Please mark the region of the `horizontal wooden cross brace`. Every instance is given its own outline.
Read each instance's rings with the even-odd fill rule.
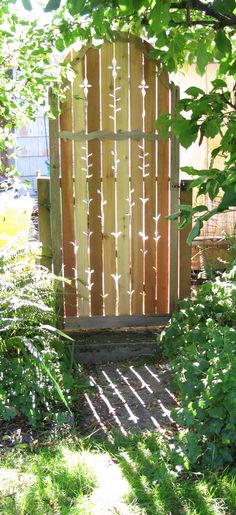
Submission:
[[[120,130],[115,133],[108,131],[94,131],[87,133],[83,131],[79,132],[63,131],[59,132],[59,137],[64,140],[84,141],[88,141],[96,139],[100,140],[107,139],[111,140],[116,141],[131,139],[139,140],[142,139],[150,141],[160,140],[162,139],[160,135],[156,133],[148,133],[141,131],[137,130],[129,131],[122,131]],[[170,131],[168,134],[168,138],[170,138],[172,134]]]

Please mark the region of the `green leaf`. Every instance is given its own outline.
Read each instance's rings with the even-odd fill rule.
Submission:
[[[171,123],[170,118],[170,114],[168,113],[164,113],[160,115],[156,121],[156,127],[161,134],[164,139],[166,139],[168,136],[169,128]]]
[[[201,175],[204,173],[204,176],[205,174],[204,172],[208,172],[205,170],[197,170],[195,169],[191,166],[184,166],[186,167],[181,167],[181,171],[182,171],[190,175]]]
[[[198,127],[196,123],[191,120],[189,120],[182,118],[178,118],[180,119],[175,119],[172,123],[172,128],[174,132],[178,138],[181,145],[185,148],[187,148],[196,140],[198,132]]]
[[[56,10],[60,7],[61,1],[62,0],[49,0],[49,1],[44,10],[46,12],[50,12],[54,10]]]
[[[198,97],[200,95],[204,95],[205,93],[202,89],[192,86],[194,87],[190,87],[184,92],[188,95],[194,97]]]
[[[197,59],[197,67],[200,74],[201,75],[203,75],[205,71],[206,67],[212,56],[208,53],[206,44],[204,43],[206,42],[201,42],[199,46],[198,47],[196,55]]]
[[[172,221],[173,221],[179,218],[180,213],[179,211],[174,213],[173,213],[167,217],[165,218]]]
[[[189,182],[191,183],[189,184],[187,189],[191,189],[202,184],[202,181],[206,179],[208,177],[204,176],[203,177],[199,177]]]
[[[212,150],[211,155],[213,159],[218,155],[221,150],[221,146],[220,146],[216,147],[216,148]]]
[[[232,46],[230,41],[223,30],[220,30],[216,35],[215,39],[215,43],[218,50],[223,54],[230,54],[232,51]]]
[[[204,212],[208,211],[208,209],[206,205],[199,205],[197,206],[192,209],[192,213],[194,214],[200,212]]]
[[[158,37],[156,41],[155,42],[155,48],[160,49],[164,47],[168,44],[168,40],[167,36],[166,31],[165,31],[158,33]],[[159,50],[154,50],[156,49],[152,50],[151,50],[149,54],[153,58],[159,57]]]
[[[65,44],[62,38],[58,38],[55,42],[56,49],[61,52],[65,49]]]
[[[207,191],[211,200],[214,200],[217,195],[219,192],[220,187],[218,182],[214,180],[209,180],[207,183],[206,189],[206,193]]]
[[[220,79],[216,79],[212,81],[211,82],[215,89],[216,88],[227,88],[227,84],[224,80]]]
[[[30,11],[32,10],[32,6],[30,0],[22,0],[23,7],[27,10]]]
[[[155,5],[150,14],[149,18],[149,22],[151,27],[155,33],[156,34],[162,33],[164,29],[166,29],[168,26],[170,19],[170,0],[157,0]]]
[[[121,13],[126,15],[132,13],[134,10],[133,0],[118,0],[118,4],[121,11]]]
[[[72,16],[79,14],[82,10],[84,6],[84,0],[69,0],[67,4],[68,8],[69,11]]]
[[[218,207],[218,210],[221,211],[227,210],[230,207],[235,207],[236,205],[236,192],[232,191],[227,191],[224,195]]]
[[[204,137],[205,136],[209,138],[214,138],[219,132],[219,127],[217,121],[214,119],[210,119],[212,120],[206,120],[202,125],[202,129],[204,133]]]
[[[55,333],[63,337],[64,338],[69,340],[73,342],[75,340],[68,335],[62,331],[53,326],[51,326],[46,324],[39,327],[42,329],[44,329],[53,333]]]
[[[224,407],[220,406],[215,406],[209,409],[209,414],[214,418],[218,418],[220,419],[224,418],[226,412]]]
[[[213,8],[217,11],[221,13],[226,14],[232,15],[233,12],[236,7],[236,3],[235,0],[214,0],[213,4]]]
[[[191,245],[193,240],[198,236],[199,236],[201,229],[203,225],[202,221],[198,219],[197,219],[195,224],[191,231],[190,232],[187,239],[187,243],[190,247]]]

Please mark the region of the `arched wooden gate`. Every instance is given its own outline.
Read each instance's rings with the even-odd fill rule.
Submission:
[[[108,317],[108,325],[116,325],[109,317],[114,317],[119,325],[142,325],[146,315],[167,314],[170,310],[170,303],[176,302],[178,295],[178,239],[176,225],[172,226],[170,235],[169,222],[164,218],[178,202],[178,147],[173,137],[162,142],[155,128],[155,121],[158,115],[173,109],[177,92],[174,86],[170,86],[167,73],[157,76],[157,64],[147,55],[151,47],[137,38],[132,38],[127,41],[118,40],[114,43],[106,42],[98,49],[89,47],[79,52],[72,51],[69,58],[76,73],[74,80],[69,86],[58,125],[56,120],[52,121],[50,127],[52,202],[52,231],[55,269],[60,267],[60,259],[58,227],[62,225],[62,253],[63,275],[71,280],[71,285],[65,284],[65,317],[79,317],[78,325],[89,324],[88,317],[92,317],[94,326],[101,324],[101,317]]]

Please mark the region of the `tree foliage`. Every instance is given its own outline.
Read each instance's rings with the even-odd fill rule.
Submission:
[[[59,97],[63,95],[62,80],[68,70],[68,65],[64,65],[58,60],[52,59],[58,32],[56,25],[50,23],[46,28],[37,21],[27,21],[24,16],[20,16],[13,11],[10,1],[2,0],[0,8],[0,155],[14,147],[14,130],[18,127],[35,118],[37,112],[46,113],[50,110],[47,105],[47,93],[49,86],[52,86]],[[12,173],[12,167],[5,169],[4,160],[0,161],[0,174]]]
[[[221,137],[218,147],[212,151],[210,170],[202,170],[192,167],[184,170],[194,177],[189,187],[196,186],[199,195],[207,192],[213,201],[220,192],[223,198],[215,209],[209,210],[206,206],[198,211],[189,209],[187,214],[183,207],[171,218],[180,218],[181,226],[191,223],[193,216],[196,222],[188,242],[198,235],[203,223],[215,214],[236,205],[236,175],[235,160],[236,154],[235,87],[229,88],[228,79],[235,80],[236,71],[235,48],[236,0],[68,0],[62,8],[60,0],[49,0],[45,5],[45,12],[54,12],[54,18],[45,38],[46,31],[35,24],[28,29],[20,46],[18,60],[24,76],[23,100],[25,91],[29,90],[31,96],[40,101],[45,84],[42,84],[42,72],[49,63],[50,44],[61,52],[77,40],[86,41],[93,37],[114,39],[114,31],[119,30],[141,36],[152,41],[153,49],[149,54],[158,61],[160,71],[164,68],[171,72],[176,72],[186,63],[196,63],[198,72],[203,75],[209,62],[219,62],[218,76],[212,84],[212,89],[207,94],[194,86],[186,91],[187,96],[178,103],[175,115],[171,119],[168,114],[157,121],[157,126],[165,135],[170,129],[178,136],[181,145],[187,148],[197,140],[200,146],[204,138],[214,139],[217,134]],[[214,162],[217,156],[223,156],[224,166],[222,170],[216,168]],[[7,83],[3,96],[8,97],[9,85],[9,74],[6,69]],[[22,0],[24,8],[30,10],[31,4],[30,0]],[[23,58],[24,53],[32,64],[28,69]],[[27,110],[31,116],[32,102],[28,102]],[[14,17],[11,19],[11,35],[14,30]],[[50,82],[50,72],[45,81]],[[11,109],[15,111],[12,103]],[[14,95],[11,90],[10,96]]]
[[[70,44],[78,37],[83,40],[94,36],[99,38],[106,37],[112,41],[115,29],[133,33],[152,40],[154,48],[150,55],[159,63],[159,70],[164,68],[174,73],[186,63],[196,63],[199,74],[203,75],[209,62],[219,62],[218,78],[212,83],[212,90],[207,94],[194,86],[187,91],[187,96],[178,103],[175,115],[172,119],[167,115],[162,117],[157,126],[165,132],[172,129],[179,139],[181,145],[187,148],[197,140],[200,146],[204,137],[214,139],[216,135],[220,135],[220,142],[217,148],[212,151],[210,170],[199,170],[192,167],[184,170],[194,177],[190,185],[198,188],[198,194],[207,193],[213,201],[221,191],[223,197],[216,209],[210,211],[206,206],[196,218],[196,211],[188,210],[188,217],[182,208],[175,214],[175,218],[180,216],[182,226],[190,223],[195,216],[196,223],[189,237],[189,242],[198,235],[203,223],[216,213],[236,205],[236,178],[235,159],[236,155],[235,88],[229,89],[227,78],[235,78],[236,71],[235,48],[236,6],[235,0],[176,0],[67,0],[66,8],[56,14],[57,19],[62,18],[59,24],[60,36],[56,45],[64,48]],[[61,0],[50,0],[46,6],[45,11],[57,10]],[[218,155],[224,157],[224,170],[215,169],[214,161]]]

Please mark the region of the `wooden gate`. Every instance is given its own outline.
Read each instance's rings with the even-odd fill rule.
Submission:
[[[54,267],[56,274],[62,268],[64,277],[70,279],[70,284],[65,283],[65,317],[74,317],[78,326],[118,325],[150,324],[160,313],[167,314],[176,304],[178,297],[178,238],[176,224],[170,225],[164,217],[178,205],[179,186],[178,169],[178,147],[174,138],[162,141],[155,128],[155,120],[159,114],[173,110],[178,92],[174,85],[170,85],[167,73],[157,76],[157,64],[147,55],[151,47],[137,38],[131,38],[128,42],[121,39],[114,43],[106,42],[98,49],[89,47],[79,52],[72,51],[67,59],[72,62],[76,77],[69,85],[60,120],[51,120],[50,126],[51,168],[52,240]]]

